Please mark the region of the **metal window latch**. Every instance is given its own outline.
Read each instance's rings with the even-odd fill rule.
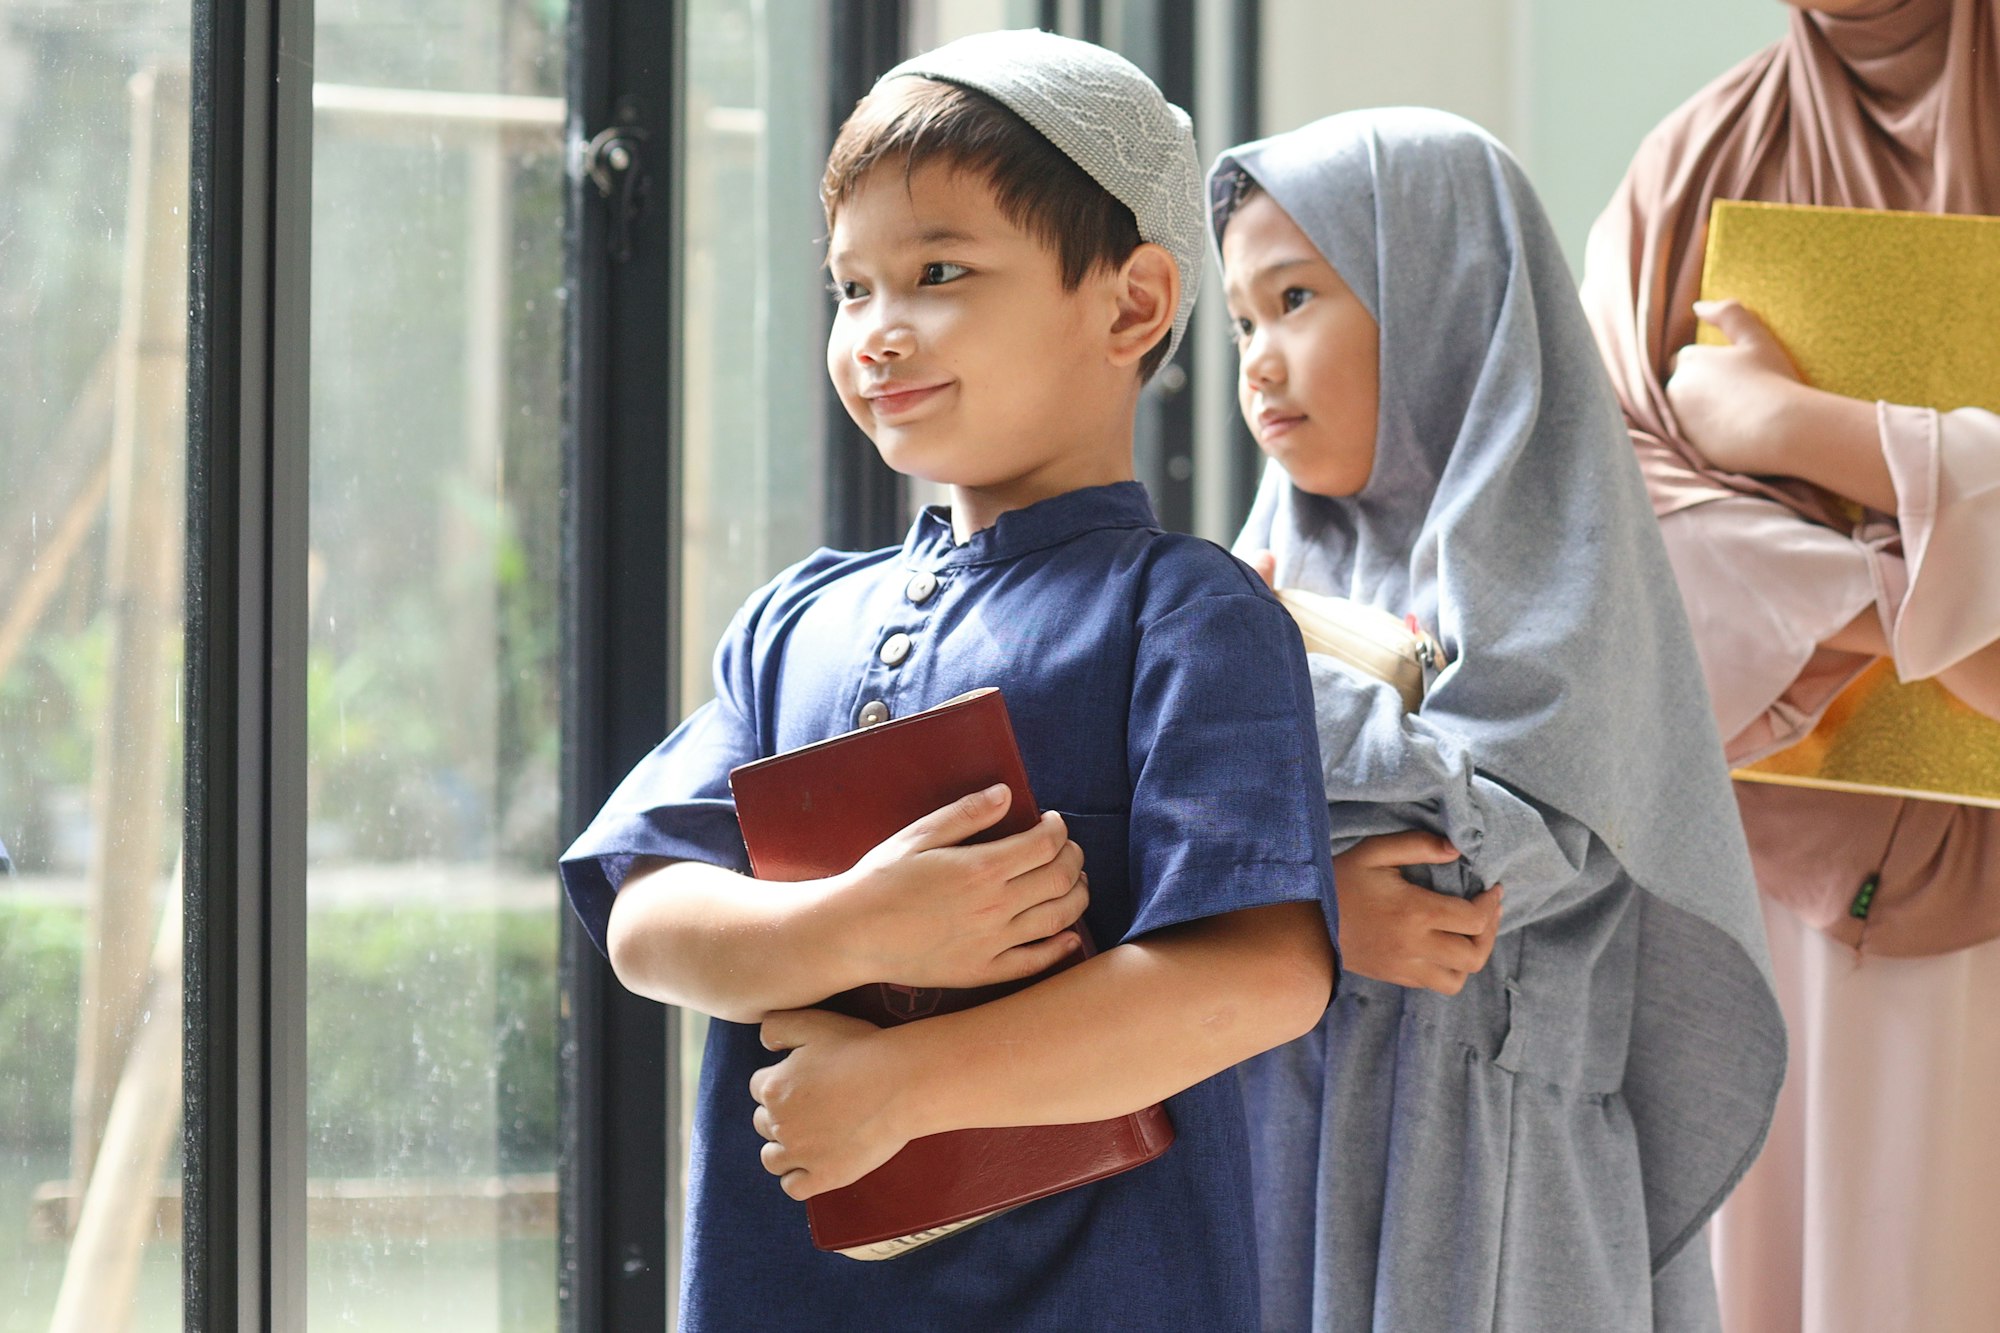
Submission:
[[[614,263],[625,264],[632,256],[632,227],[645,212],[649,189],[641,149],[648,136],[644,128],[635,124],[618,124],[603,129],[590,140],[582,155],[582,167],[610,207],[607,250]]]

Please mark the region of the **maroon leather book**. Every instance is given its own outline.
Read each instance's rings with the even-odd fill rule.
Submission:
[[[1001,693],[988,687],[932,708],[734,769],[729,778],[753,872],[760,879],[793,881],[841,874],[875,846],[924,815],[1000,781],[1009,785],[1014,797],[1006,817],[972,841],[989,840],[1029,829],[1040,819]],[[1131,1115],[1089,1124],[960,1130],[914,1140],[883,1166],[847,1187],[816,1196],[806,1205],[815,1246],[859,1259],[890,1259],[1036,1199],[1128,1170],[1160,1156],[1174,1139],[1165,1107],[1156,1105]],[[1033,984],[1037,979],[974,989],[940,989],[876,983],[831,996],[823,1006],[885,1027],[969,1008]],[[1063,970],[1096,951],[1085,926],[1076,923],[1084,947],[1041,975]]]

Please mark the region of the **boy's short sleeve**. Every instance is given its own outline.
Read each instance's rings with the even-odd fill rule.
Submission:
[[[1249,593],[1201,596],[1143,626],[1136,656],[1127,743],[1132,786],[1129,838],[1130,876],[1139,904],[1128,938],[1178,923],[1251,907],[1296,901],[1318,902],[1332,934],[1335,924],[1328,814],[1323,790],[1310,682],[1301,638],[1276,600]]]
[[[562,857],[559,869],[572,907],[600,951],[606,950],[606,933],[612,901],[638,856],[700,861],[747,873],[748,863],[728,782],[730,769],[759,758],[754,628],[763,596],[741,609],[717,648],[714,663],[715,697],[692,713],[621,782],[591,824]]]

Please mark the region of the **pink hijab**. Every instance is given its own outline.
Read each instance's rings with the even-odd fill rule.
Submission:
[[[1850,526],[1817,490],[1801,482],[1761,480],[1712,468],[1685,441],[1663,390],[1676,352],[1693,341],[1707,217],[1715,198],[1969,214],[2000,214],[2000,0],[1874,0],[1843,16],[1795,9],[1783,39],[1728,72],[1675,112],[1645,139],[1615,197],[1592,231],[1582,298],[1624,410],[1657,515],[1664,515],[1734,493],[1767,495],[1810,519],[1843,529]]]

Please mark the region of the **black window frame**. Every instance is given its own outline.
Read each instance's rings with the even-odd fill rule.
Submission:
[[[183,1294],[185,1326],[209,1332],[305,1326],[305,723],[306,559],[304,543],[286,540],[307,525],[313,0],[194,0],[192,19],[185,672]]]
[[[677,181],[684,4],[655,7],[608,0],[572,0],[568,27],[569,178],[566,214],[566,381],[560,838],[578,836],[621,778],[671,727],[676,688],[679,421]],[[678,1263],[678,1212],[673,1173],[679,1027],[669,1009],[625,991],[565,903],[559,955],[559,1326],[568,1333],[669,1327]],[[606,196],[592,178],[584,155],[593,137],[615,127],[636,143],[636,212],[624,217],[623,184]]]

